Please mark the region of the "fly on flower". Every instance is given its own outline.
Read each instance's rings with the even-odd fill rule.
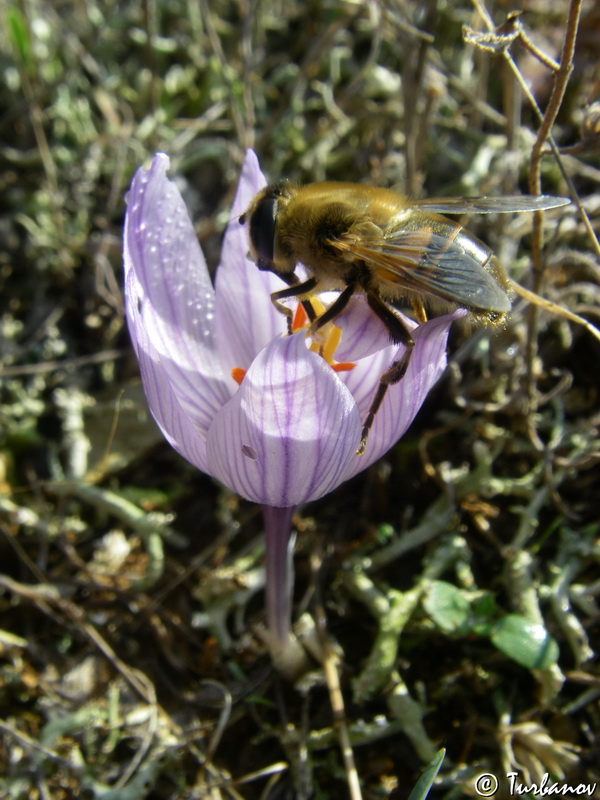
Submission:
[[[285,322],[268,297],[277,289],[277,278],[270,272],[251,269],[245,232],[239,224],[227,226],[214,289],[191,220],[176,184],[167,178],[168,157],[157,153],[148,169],[138,169],[128,195],[124,242],[125,288],[127,320],[152,414],[171,444],[189,461],[247,499],[270,507],[287,508],[317,499],[377,460],[406,432],[428,394],[445,369],[447,336],[452,322],[465,314],[460,311],[418,324],[405,320],[416,343],[404,379],[389,389],[369,438],[368,451],[361,460],[354,457],[360,442],[362,425],[382,373],[399,351],[359,297],[343,323],[344,336],[335,353],[336,359],[356,363],[352,371],[336,372],[323,357],[307,348],[305,335],[284,336]],[[265,184],[254,152],[248,151],[230,218],[237,220]],[[231,377],[238,367],[245,373],[241,384]]]
[[[405,434],[429,393],[445,369],[447,336],[452,322],[465,314],[461,310],[420,324],[405,320],[416,345],[403,380],[389,389],[370,435],[368,451],[362,459],[355,458],[364,419],[382,371],[398,351],[359,298],[344,324],[344,342],[334,345],[336,359],[349,358],[356,366],[346,373],[332,369],[329,352],[317,353],[307,347],[304,334],[284,336],[285,322],[268,297],[277,287],[277,278],[269,271],[257,271],[248,260],[245,230],[238,224],[227,226],[214,288],[184,201],[175,183],[167,178],[168,156],[157,153],[148,169],[137,170],[128,193],[124,238],[125,295],[127,321],[151,413],[171,445],[191,463],[247,499],[263,505],[265,518],[267,581],[267,613],[270,630],[278,642],[286,642],[290,621],[291,575],[288,561],[292,511],[296,505],[320,498],[376,461]],[[248,150],[230,217],[236,221],[266,183],[254,152]]]
[[[269,271],[280,277],[289,287],[270,294],[274,305],[289,316],[292,312],[278,301],[297,296],[311,317],[312,335],[339,315],[356,292],[364,295],[371,311],[383,322],[393,343],[404,346],[404,352],[383,372],[364,422],[358,454],[364,453],[369,432],[389,386],[396,384],[406,375],[415,344],[411,330],[394,309],[408,307],[418,322],[425,322],[430,312],[435,316],[462,308],[475,320],[498,324],[510,309],[508,277],[491,250],[457,223],[445,218],[441,213],[498,213],[541,210],[559,207],[571,202],[564,198],[545,196],[486,197],[425,200],[413,203],[404,196],[391,190],[355,184],[328,182],[299,187],[285,180],[265,187],[254,198],[239,223],[247,223],[250,252],[259,269]],[[340,291],[335,301],[319,317],[313,313],[308,297],[324,291]],[[295,271],[300,262],[306,269],[309,277],[301,282]]]

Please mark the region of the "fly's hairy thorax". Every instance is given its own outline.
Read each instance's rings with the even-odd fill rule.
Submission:
[[[352,237],[383,236],[386,223],[393,217],[401,217],[406,204],[403,197],[392,191],[353,184],[326,182],[303,187],[286,200],[279,213],[277,235],[278,249],[277,258],[283,263],[300,262],[318,279],[323,288],[342,289],[356,267],[356,259],[332,246],[337,241]]]
[[[342,290],[349,285],[356,291],[375,295],[397,307],[425,308],[438,314],[460,307],[467,308],[475,317],[493,322],[501,319],[510,306],[506,276],[489,248],[469,233],[458,223],[440,215],[409,204],[403,196],[389,190],[351,184],[322,183],[300,188],[282,197],[277,211],[276,262],[280,271],[291,271],[301,262],[316,281],[315,291]]]

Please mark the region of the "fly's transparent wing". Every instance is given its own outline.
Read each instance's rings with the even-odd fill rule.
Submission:
[[[373,271],[378,280],[397,290],[398,297],[402,297],[402,290],[433,295],[460,306],[488,311],[505,312],[510,309],[510,302],[505,292],[485,266],[493,257],[492,252],[477,240],[464,232],[461,227],[445,220],[441,233],[433,228],[419,227],[415,229],[387,232],[384,236],[358,237],[349,234],[327,243],[364,263]],[[448,234],[448,229],[454,233],[452,239]]]
[[[482,214],[495,213],[528,212],[544,210],[561,207],[570,203],[570,199],[562,197],[543,195],[537,196],[527,195],[491,197],[486,196],[454,198],[432,198],[416,201],[414,205],[432,212],[446,214],[478,213]]]

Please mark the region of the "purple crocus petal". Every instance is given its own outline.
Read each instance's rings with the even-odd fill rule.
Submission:
[[[433,386],[441,376],[447,364],[446,350],[448,333],[452,322],[465,315],[462,309],[450,314],[435,318],[416,327],[412,333],[415,344],[407,372],[400,382],[390,387],[377,414],[367,442],[366,453],[350,464],[345,480],[356,474],[382,456],[408,429]],[[350,386],[360,406],[363,421],[377,387],[378,378],[372,383],[375,368],[379,370],[382,366],[381,357],[374,360],[372,356],[368,361],[365,383],[371,381],[372,393],[367,402],[364,392],[359,392],[356,385]],[[354,384],[360,377],[361,362],[350,374],[348,382]],[[404,348],[398,348],[393,358],[401,356]],[[387,361],[382,371],[390,365],[391,361]],[[352,375],[359,369],[358,376]]]
[[[214,321],[214,292],[200,247],[183,200],[175,184],[165,178],[170,159],[164,154],[156,154],[148,170],[139,169],[134,177],[128,197],[128,207],[125,225],[125,246],[124,257],[128,294],[125,301],[139,309],[139,314],[127,313],[132,339],[138,338],[137,324],[143,327],[161,364],[162,372],[181,408],[196,429],[205,432],[211,420],[230,394],[219,360],[215,342]],[[127,279],[130,273],[135,274],[135,282]]]
[[[359,444],[361,423],[358,409],[349,391],[322,358],[307,349],[304,336],[299,334],[273,340],[257,357],[248,371],[237,393],[217,416],[209,432],[207,444],[211,473],[246,498],[269,506],[287,507],[319,498],[333,489],[343,480]]]
[[[378,352],[390,345],[390,334],[388,329],[369,307],[365,296],[356,294],[352,297],[346,309],[335,319],[335,324],[342,329],[342,338],[335,355],[336,361],[357,361]],[[409,331],[416,327],[417,323],[397,311]]]
[[[403,347],[388,344],[386,347],[363,359],[355,361],[351,359],[355,366],[352,370],[339,373],[340,378],[351,392],[358,406],[363,421],[369,409],[381,376],[390,366],[402,351]]]
[[[248,257],[247,226],[239,224],[239,217],[248,207],[253,197],[266,183],[253,150],[248,150],[245,158],[229,224],[224,239],[221,263],[216,274],[216,326],[221,362],[230,368],[237,367],[248,369],[254,358],[273,338],[287,330],[284,316],[276,310],[270,299],[270,293],[286,285],[271,272],[260,271]]]
[[[163,368],[162,363],[148,335],[146,327],[142,324],[138,305],[130,300],[137,292],[135,285],[137,278],[131,270],[126,277],[125,291],[127,299],[126,308],[131,336],[139,363],[145,393],[151,413],[169,444],[181,455],[203,472],[210,472],[206,456],[206,440],[192,425],[181,408]]]

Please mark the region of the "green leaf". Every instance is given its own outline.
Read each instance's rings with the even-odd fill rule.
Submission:
[[[409,796],[408,800],[425,800],[434,781],[440,769],[444,759],[446,750],[443,748],[438,751],[425,769],[415,785]]]
[[[431,581],[424,596],[423,607],[438,627],[446,633],[464,635],[468,634],[471,629],[471,603],[461,590],[452,584],[442,581]]]
[[[525,617],[517,614],[509,614],[494,624],[490,637],[492,642],[499,650],[523,666],[532,669],[546,669],[556,663],[559,653],[559,649],[557,643],[548,633],[544,626],[533,622]]]
[[[28,27],[25,19],[18,9],[12,8],[7,13],[6,17],[11,40],[21,63],[25,68],[29,68],[31,61],[31,42]]]
[[[472,632],[480,635],[489,637],[493,626],[493,620],[498,616],[496,603],[494,597],[490,593],[486,593],[472,601],[472,608],[473,617],[472,626]]]

